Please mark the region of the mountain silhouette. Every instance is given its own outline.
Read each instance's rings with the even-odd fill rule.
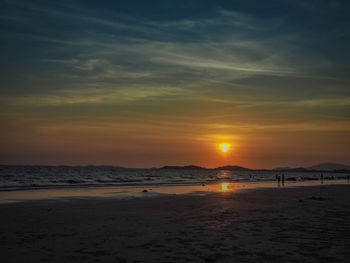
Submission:
[[[313,170],[329,171],[338,170],[350,170],[350,166],[342,164],[334,163],[319,163],[321,164],[311,166],[306,169]]]

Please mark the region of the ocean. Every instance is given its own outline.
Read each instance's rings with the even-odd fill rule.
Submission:
[[[20,190],[31,189],[53,189],[70,188],[117,187],[129,186],[144,187],[213,184],[223,182],[267,182],[276,180],[276,175],[284,173],[286,181],[320,180],[321,172],[291,172],[269,171],[235,171],[221,170],[199,169],[140,169],[124,168],[109,166],[14,166],[2,165],[0,168],[0,191]],[[336,180],[347,179],[347,173],[323,172],[324,180]]]

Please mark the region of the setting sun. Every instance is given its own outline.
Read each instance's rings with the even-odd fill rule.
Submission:
[[[223,153],[224,151],[224,153],[229,151],[231,147],[231,144],[227,143],[223,143],[219,144],[219,148]]]

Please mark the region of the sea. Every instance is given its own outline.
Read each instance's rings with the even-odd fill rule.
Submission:
[[[246,183],[253,182],[267,182],[276,181],[276,176],[280,176],[284,175],[286,182],[312,181],[321,180],[321,173],[324,181],[334,181],[348,179],[350,173],[330,172],[300,172],[265,170],[235,171],[210,169],[178,169],[174,168],[164,169],[157,168],[149,169],[143,169],[125,168],[110,166],[18,166],[0,165],[0,191],[7,191],[37,189],[87,188],[106,187],[148,187],[171,186],[201,185],[214,184],[222,182],[242,182]]]

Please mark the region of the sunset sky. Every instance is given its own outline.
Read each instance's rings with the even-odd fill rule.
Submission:
[[[294,0],[278,0],[212,1],[208,0],[110,1],[50,1],[0,0],[0,164],[14,164],[117,165],[129,167],[144,167],[191,164],[212,167],[230,164],[256,168],[263,168],[308,166],[322,162],[350,163],[350,1]],[[230,151],[222,153],[219,149],[219,143],[231,143]]]

